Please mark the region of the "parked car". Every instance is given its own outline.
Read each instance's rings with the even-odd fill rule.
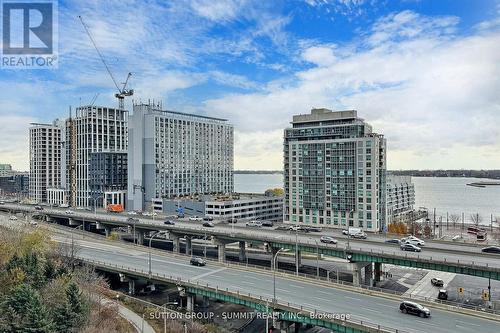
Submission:
[[[213,217],[205,216],[204,218],[203,216],[203,221],[213,221]]]
[[[175,225],[175,222],[170,220],[166,220],[165,222],[164,220],[164,224],[167,225]]]
[[[444,286],[444,283],[442,279],[433,277],[432,279],[431,277],[431,283],[433,286],[442,287]]]
[[[401,250],[405,251],[420,252],[421,252],[421,248],[415,245],[407,243],[401,245]]]
[[[198,216],[194,215],[195,216],[191,216],[187,219],[189,219],[189,221],[201,221],[204,219]]]
[[[75,213],[71,210],[66,210],[65,213],[71,215]]]
[[[267,227],[273,227],[274,225],[273,221],[262,221],[262,226]]]
[[[41,206],[35,206],[35,210],[37,210],[42,211],[43,209],[43,207]]]
[[[385,243],[396,244],[400,244],[400,240],[398,239],[389,239],[385,241]]]
[[[443,300],[447,300],[448,298],[448,293],[446,289],[440,289],[438,293],[438,299]]]
[[[500,247],[496,246],[491,246],[480,249],[482,250],[480,251],[484,253],[500,254]]]
[[[262,227],[262,223],[260,221],[256,221],[255,220],[251,221],[247,221],[245,225],[249,227]]]
[[[215,226],[213,222],[207,221],[206,220],[203,224],[204,227],[213,227]]]
[[[38,222],[33,220],[32,221],[31,220],[29,224],[35,226],[39,225],[38,224]]]
[[[320,238],[320,242],[330,244],[337,244],[337,240],[330,236],[321,236]]]
[[[130,215],[136,215],[139,214],[135,211],[128,211],[127,214]]]
[[[14,215],[10,216],[9,220],[17,220],[19,219],[15,216]]]
[[[430,310],[427,308],[417,303],[408,301],[405,301],[400,304],[400,311],[406,314],[410,314],[417,315],[423,318],[430,317],[431,315]]]
[[[190,261],[190,264],[196,266],[204,266],[206,265],[206,261],[203,259],[199,257],[192,257]]]

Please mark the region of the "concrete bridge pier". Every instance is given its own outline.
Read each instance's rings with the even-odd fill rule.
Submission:
[[[375,284],[381,281],[382,269],[382,263],[376,262],[374,264],[374,280]]]
[[[128,284],[128,294],[131,295],[135,295],[135,280],[131,279],[129,279]]]
[[[360,286],[362,282],[362,269],[368,264],[365,262],[361,262],[359,263],[351,263],[349,264],[353,277],[353,285],[356,286]]]
[[[246,260],[246,242],[244,241],[239,241],[239,261],[241,262],[245,262]]]
[[[302,325],[300,322],[295,322],[294,325],[294,333],[299,333],[299,331]]]
[[[295,263],[296,267],[300,268],[302,266],[301,263],[301,251],[299,250],[295,252]]]
[[[180,237],[177,235],[170,233],[169,234],[169,238],[172,242],[173,250],[174,253],[180,253]]]
[[[277,320],[275,324],[274,323],[275,331],[283,333],[287,333],[289,328],[290,327],[295,323],[293,322],[281,320]],[[297,331],[298,333],[298,330]]]
[[[139,245],[143,245],[144,243],[144,231],[140,230],[136,230],[137,244]]]
[[[370,263],[364,267],[365,278],[364,283],[364,284],[369,286],[372,287],[373,285],[373,265],[370,261]]]
[[[202,305],[204,309],[207,309],[209,306],[210,305],[209,298],[208,296],[203,296],[202,301],[203,301]]]
[[[68,225],[71,227],[75,227],[81,224],[82,223],[80,223],[72,218],[69,218],[68,221]]]
[[[225,246],[227,242],[223,240],[218,239],[214,237],[212,238],[213,244],[217,245],[218,255],[218,261],[222,263],[223,262],[225,262],[226,255],[226,251]]]
[[[186,293],[186,311],[189,312],[193,312],[194,310],[194,305],[196,298],[196,296],[197,295],[188,293],[187,295]]]
[[[187,255],[191,255],[192,253],[192,240],[190,236],[185,236],[185,254]]]

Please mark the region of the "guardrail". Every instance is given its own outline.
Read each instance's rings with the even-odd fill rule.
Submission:
[[[376,324],[371,322],[352,318],[348,320],[337,320],[333,321],[329,318],[335,318],[338,314],[333,313],[302,305],[278,300],[274,301],[271,299],[255,294],[244,292],[238,289],[221,288],[217,285],[212,285],[208,283],[202,285],[199,281],[183,280],[181,277],[164,274],[152,273],[151,278],[158,281],[162,281],[187,287],[199,288],[209,290],[216,293],[227,293],[237,297],[248,297],[261,306],[268,306],[270,311],[274,308],[283,310],[292,309],[298,314],[303,314],[312,318],[321,318],[326,321],[334,322],[338,324],[340,322],[346,324],[362,326],[372,330],[366,332],[409,333],[406,331]],[[118,271],[122,273],[127,273],[145,278],[149,278],[149,272],[142,269],[138,269],[121,265],[115,265],[107,262],[85,258],[80,256],[76,256],[81,261],[103,269],[108,269],[114,271]]]

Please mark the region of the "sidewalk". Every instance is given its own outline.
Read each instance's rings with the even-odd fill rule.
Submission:
[[[140,316],[126,307],[119,303],[113,301],[109,299],[103,299],[102,304],[118,306],[118,312],[120,316],[128,321],[135,328],[138,333],[156,333],[152,326],[144,319]]]

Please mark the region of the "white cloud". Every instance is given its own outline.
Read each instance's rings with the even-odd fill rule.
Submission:
[[[260,147],[251,143],[259,141],[267,132],[273,142],[282,142],[281,128],[286,127],[294,114],[307,113],[313,107],[325,107],[335,109],[358,109],[358,115],[372,124],[375,131],[383,133],[388,139],[389,152],[388,156],[389,168],[430,168],[441,167],[456,168],[466,166],[480,168],[500,168],[500,155],[491,153],[500,149],[498,119],[500,112],[500,55],[497,51],[500,35],[498,31],[481,32],[467,36],[453,36],[457,18],[449,17],[429,18],[410,12],[404,12],[380,19],[359,44],[336,47],[329,45],[313,45],[303,50],[303,58],[315,64],[313,68],[296,73],[287,80],[269,84],[264,92],[245,94],[232,94],[205,102],[207,113],[231,119],[240,133],[244,133],[245,140],[236,141],[236,151],[253,151],[253,158],[271,163],[266,169],[281,168],[280,159],[268,159],[271,147]],[[249,168],[244,163],[254,163],[249,159],[238,159],[237,168]],[[272,153],[282,157],[281,147],[276,146]],[[373,37],[384,31],[384,37]]]

